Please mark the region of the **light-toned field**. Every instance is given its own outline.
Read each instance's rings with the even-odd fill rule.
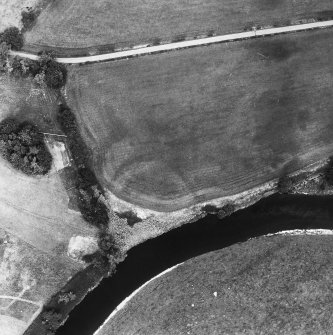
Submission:
[[[9,27],[13,26],[21,28],[22,27],[21,18],[21,14],[22,10],[29,6],[34,8],[37,4],[41,2],[41,0],[0,0],[0,32]]]
[[[66,48],[81,48],[95,46],[100,50],[107,49],[107,45],[113,44],[117,47],[126,47],[151,42],[158,37],[162,41],[169,41],[183,34],[191,38],[213,31],[217,34],[224,34],[232,32],[238,32],[256,25],[262,26],[273,25],[287,25],[300,19],[315,18],[327,18],[333,15],[333,3],[329,0],[296,0],[292,1],[278,0],[252,0],[248,1],[240,0],[210,0],[206,1],[192,0],[181,1],[177,0],[154,0],[150,1],[140,0],[123,1],[119,0],[100,0],[96,2],[77,0],[58,0],[50,3],[40,16],[36,25],[32,30],[26,34],[27,48],[32,49],[37,46],[53,46],[63,48],[65,53],[72,54],[74,50],[66,50]],[[77,49],[75,53],[81,53]]]
[[[333,251],[332,244],[333,236],[276,236],[274,237],[262,237],[193,258],[175,269],[150,283],[132,298],[96,335],[108,335],[112,334],[125,335],[157,335],[210,334],[318,334],[322,335],[330,333],[333,326],[332,279],[333,279],[332,262]]]
[[[54,167],[48,175],[41,177],[31,177],[13,169],[8,162],[0,158],[0,308],[0,314],[11,318],[0,318],[0,326],[4,323],[4,327],[17,319],[17,325],[12,325],[13,330],[22,328],[22,321],[26,327],[39,310],[39,306],[46,301],[55,293],[61,289],[74,274],[83,269],[84,265],[71,257],[67,253],[69,243],[72,237],[81,236],[95,237],[96,229],[88,225],[82,218],[80,213],[68,209],[68,196],[61,178]],[[55,93],[50,91],[35,93],[29,80],[15,80],[2,76],[0,80],[0,121],[7,116],[16,116],[22,121],[29,120],[37,123],[44,129],[56,131],[52,118],[57,106]],[[18,297],[33,302],[31,303],[14,300]],[[0,333],[7,331],[1,328]]]
[[[121,61],[81,66],[70,67],[67,89],[68,100],[79,121],[83,135],[94,154],[95,170],[102,184],[120,198],[147,208],[163,211],[171,211],[204,201],[245,191],[277,177],[283,172],[296,170],[332,154],[333,150],[332,128],[333,124],[332,71],[331,60],[333,55],[332,30],[314,31],[191,49]]]

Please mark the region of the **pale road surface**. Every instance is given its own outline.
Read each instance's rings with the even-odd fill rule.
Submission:
[[[81,57],[55,58],[59,63],[70,64],[77,64],[91,62],[96,62],[114,60],[143,55],[163,52],[180,49],[223,42],[234,41],[245,39],[271,35],[276,35],[285,33],[302,31],[319,28],[333,27],[333,20],[326,21],[303,24],[274,28],[255,30],[239,33],[216,36],[198,39],[153,46],[137,46],[130,50],[127,50],[103,54]],[[17,51],[11,51],[11,54],[25,58],[36,60],[40,57],[36,55]]]

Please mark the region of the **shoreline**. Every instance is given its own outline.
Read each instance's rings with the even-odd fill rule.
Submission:
[[[235,211],[241,210],[250,206],[262,199],[276,193],[275,187],[276,189],[277,179],[253,190],[247,191],[237,195],[232,196],[232,197],[238,205]],[[121,251],[125,254],[131,249],[148,240],[166,233],[171,230],[175,229],[188,223],[194,222],[206,216],[208,213],[203,214],[201,211],[201,214],[179,222],[172,222],[172,224],[167,226],[164,230],[156,231],[150,234],[149,234],[148,230],[145,235],[141,235],[136,239],[128,239],[124,247]],[[306,172],[311,174],[311,176],[318,174],[318,170],[326,164],[327,160],[326,159],[312,164],[289,175],[290,176],[295,176]],[[94,277],[94,285],[90,286],[89,288],[72,307],[71,312],[77,307],[88,294],[90,292],[100,285],[103,279],[108,277],[104,274],[98,278]],[[127,297],[132,297],[141,287],[133,292]],[[122,305],[121,303],[114,311],[113,316]],[[218,199],[214,203],[223,203],[223,200]],[[81,277],[82,273],[78,273],[76,277]],[[63,320],[63,324],[67,320],[68,316]],[[40,316],[35,319],[36,324]],[[87,269],[83,272],[87,273],[89,270]],[[126,257],[122,260],[126,262]],[[32,333],[27,333],[24,335],[28,335]],[[271,235],[267,234],[268,238]],[[165,271],[159,274],[162,275]],[[153,280],[156,276],[150,279]],[[202,205],[198,205],[197,208]],[[98,334],[98,332],[93,334]],[[144,286],[149,282],[148,281]]]
[[[194,222],[206,216],[208,213],[203,211],[203,207],[208,205],[215,206],[217,210],[228,204],[234,205],[234,212],[248,207],[265,198],[278,192],[277,187],[279,178],[276,178],[259,186],[234,195],[222,197],[200,203],[181,210],[170,212],[159,212],[131,204],[118,198],[109,191],[107,191],[107,201],[112,211],[119,212],[131,211],[139,217],[142,221],[136,223],[129,229],[127,223],[119,224],[110,225],[111,229],[116,232],[118,229],[126,233],[120,237],[124,246],[122,250],[125,253],[134,247],[148,240],[159,236],[171,230],[192,222]],[[320,171],[327,163],[328,159],[323,159],[310,164],[303,168],[289,174],[288,177],[302,176],[302,174],[307,174],[304,179],[305,184],[309,180],[317,177]],[[300,191],[295,194],[303,194]]]

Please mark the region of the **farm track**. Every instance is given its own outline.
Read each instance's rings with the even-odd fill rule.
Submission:
[[[223,43],[267,36],[277,35],[289,33],[298,32],[309,30],[333,27],[333,20],[329,20],[327,21],[323,21],[311,23],[264,29],[248,31],[246,32],[223,35],[190,40],[154,46],[147,45],[143,46],[135,46],[130,50],[126,50],[115,52],[82,57],[60,57],[55,59],[60,63],[67,64],[81,64],[117,60],[152,54],[155,54],[175,50],[190,48],[198,46],[202,46],[219,43]],[[16,51],[11,51],[11,55],[36,60],[40,57],[34,54]]]

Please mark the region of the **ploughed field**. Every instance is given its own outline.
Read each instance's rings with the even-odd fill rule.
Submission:
[[[332,30],[317,30],[190,49],[120,61],[81,66],[70,66],[67,93],[69,104],[77,116],[83,135],[92,151],[95,171],[102,184],[120,198],[141,206],[161,211],[172,211],[205,201],[242,192],[278,177],[283,173],[297,170],[333,153],[333,105],[332,86],[333,72],[332,61],[333,53]]]
[[[27,50],[36,50],[36,46],[58,47],[70,55],[83,53],[82,51],[72,49],[96,46],[96,50],[110,50],[112,43],[117,47],[128,47],[145,43],[166,42],[184,37],[192,38],[210,33],[223,34],[242,31],[256,25],[260,26],[275,25],[279,26],[292,24],[301,19],[327,19],[333,16],[333,4],[331,0],[295,0],[291,1],[285,0],[207,0],[203,1],[195,0],[149,0],[132,0],[128,1],[118,0],[100,0],[96,2],[77,0],[59,0],[52,1],[39,17],[36,26],[26,34]],[[90,51],[94,51],[94,47]]]
[[[286,236],[260,237],[191,259],[170,272],[154,280],[141,290],[94,335],[102,335],[117,334],[121,335],[168,334],[320,334],[329,334],[333,324],[332,312],[333,306],[331,297],[332,283],[332,236],[302,236]]]

